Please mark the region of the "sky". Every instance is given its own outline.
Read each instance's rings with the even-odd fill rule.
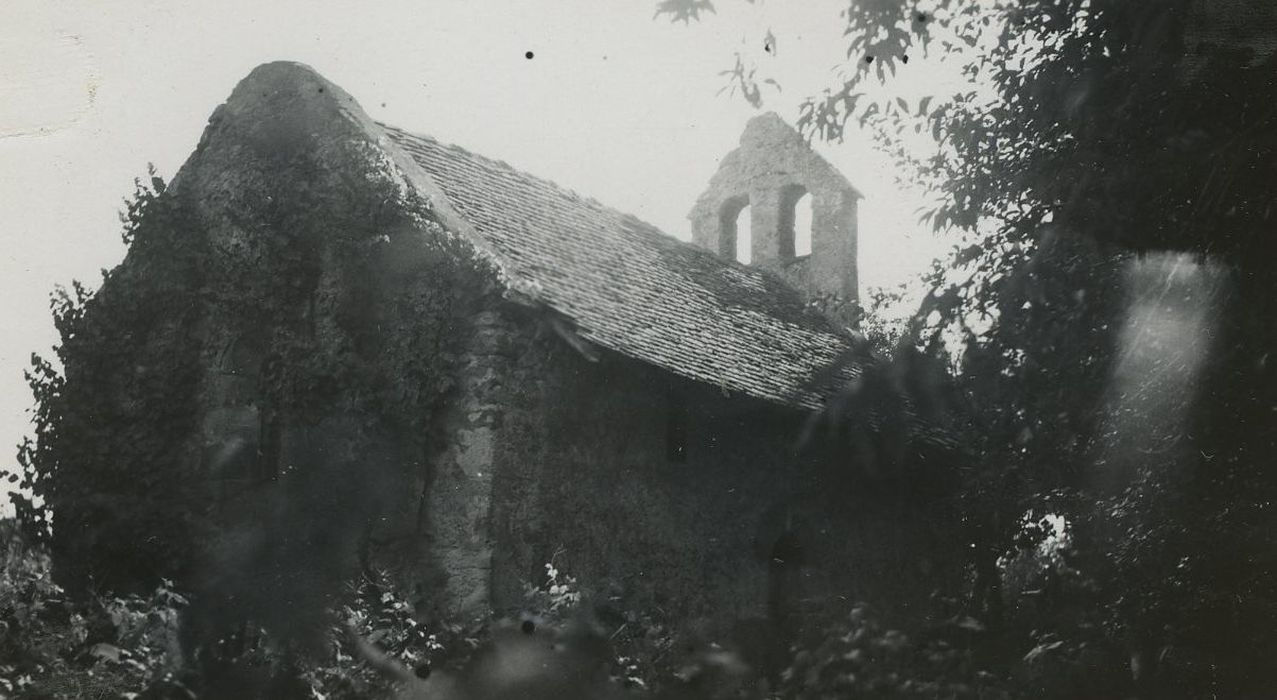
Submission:
[[[654,17],[655,0],[389,0],[380,2],[87,0],[7,0],[0,35],[0,344],[0,466],[14,463],[14,446],[29,432],[31,399],[23,377],[33,351],[48,356],[56,341],[47,301],[55,286],[79,279],[96,288],[102,271],[123,259],[118,212],[150,162],[169,180],[193,149],[212,111],[256,64],[283,59],[306,63],[353,95],[373,118],[498,158],[653,223],[674,237],[691,238],[685,216],[748,119],[759,112],[739,97],[719,92],[738,51],[782,86],[765,93],[765,107],[794,123],[803,98],[834,84],[846,45],[837,13],[846,0],[717,0],[717,13],[685,26]],[[843,144],[815,145],[865,196],[860,213],[860,274],[862,287],[891,286],[915,278],[949,245],[916,223],[922,194],[901,183],[889,158],[873,150],[868,134],[851,133]],[[919,93],[943,88],[943,71],[924,61],[911,61],[899,85]],[[776,36],[775,52],[761,51],[768,29]]]

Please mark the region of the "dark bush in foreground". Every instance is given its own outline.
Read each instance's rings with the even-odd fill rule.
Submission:
[[[981,622],[961,614],[924,630],[895,630],[866,606],[856,605],[849,615],[806,625],[783,667],[771,676],[757,666],[743,636],[692,634],[646,613],[624,610],[617,601],[590,600],[571,577],[549,565],[544,582],[527,588],[527,611],[519,619],[431,625],[420,623],[386,576],[366,575],[347,589],[347,604],[325,612],[330,622],[327,650],[315,655],[281,642],[249,623],[191,659],[179,640],[186,597],[164,584],[148,595],[70,597],[51,580],[48,556],[23,541],[10,521],[0,521],[5,547],[0,582],[0,696],[15,698],[347,698],[653,697],[658,698],[940,698],[996,700],[1020,697],[1101,697],[1112,682],[1113,655],[1084,634],[1037,633],[1008,653],[1006,636],[993,635]]]

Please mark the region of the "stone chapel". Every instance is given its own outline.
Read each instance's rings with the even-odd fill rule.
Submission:
[[[782,574],[811,606],[856,598],[858,585],[899,554],[865,545],[876,534],[838,525],[839,514],[813,506],[827,489],[810,478],[800,438],[814,411],[858,373],[864,345],[816,302],[857,297],[857,190],[775,113],[755,117],[690,210],[690,244],[631,216],[508,165],[415,132],[373,121],[348,94],[304,65],[278,61],[255,68],[214,113],[198,146],[166,193],[193,212],[207,247],[210,295],[236,300],[237,290],[290,279],[275,260],[307,260],[310,272],[280,288],[300,291],[294,314],[270,316],[228,302],[203,314],[198,431],[189,437],[189,470],[205,483],[229,550],[287,497],[282,487],[295,472],[342,475],[323,517],[339,521],[356,511],[369,558],[409,586],[423,615],[513,611],[550,561],[591,590],[679,615],[763,616]],[[281,361],[267,350],[283,322],[308,343],[291,363],[353,356],[332,366],[367,385],[293,411],[257,388]],[[363,405],[394,406],[375,418],[352,414],[355,393]],[[810,200],[810,233],[797,226],[796,205]],[[744,207],[749,207],[748,256],[741,251]],[[420,374],[442,388],[428,396],[414,378]],[[310,377],[321,397],[326,377]],[[378,375],[361,365],[393,367]]]

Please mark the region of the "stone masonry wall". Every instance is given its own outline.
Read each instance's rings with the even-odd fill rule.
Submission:
[[[504,319],[497,310],[487,309],[464,321],[466,337],[462,347],[456,392],[438,420],[437,431],[443,449],[434,459],[422,506],[421,539],[424,560],[432,561],[434,590],[428,592],[436,616],[485,614],[491,607],[490,585],[494,546],[491,524],[492,492],[496,469],[497,432],[501,426],[505,385],[508,372],[504,343],[509,334]]]
[[[509,613],[521,608],[525,583],[543,583],[546,562],[577,578],[586,591],[621,600],[627,608],[720,623],[833,610],[864,599],[910,618],[927,612],[909,601],[925,600],[940,578],[955,573],[935,545],[944,514],[915,507],[852,476],[858,470],[800,442],[807,425],[807,414],[676,377],[663,370],[605,351],[596,362],[586,359],[526,311],[510,312],[496,352],[507,368],[492,452],[491,601],[497,613]],[[670,453],[672,437],[684,445],[681,460]]]
[[[594,592],[619,597],[646,610],[723,619],[766,616],[770,555],[785,527],[783,506],[794,483],[795,449],[803,418],[799,413],[677,378],[664,371],[608,352],[592,363],[532,320],[525,320],[505,340],[510,370],[494,453],[492,600],[499,612],[519,608],[524,584],[544,581],[544,564],[551,562]],[[684,446],[681,459],[671,453],[671,438]]]
[[[773,112],[751,119],[741,137],[740,146],[722,159],[720,167],[689,214],[694,243],[728,258],[735,258],[735,219],[745,205],[750,206],[751,264],[780,273],[798,288],[814,296],[831,295],[848,302],[858,300],[857,243],[857,203],[860,196],[847,180],[810,148],[800,135]],[[804,193],[812,197],[811,254],[803,257],[795,257],[794,205]]]
[[[384,135],[345,93],[303,66],[279,63],[256,69],[213,116],[198,148],[169,187],[195,219],[210,252],[201,259],[207,279],[200,335],[204,348],[197,443],[214,535],[194,565],[196,580],[240,576],[244,595],[266,599],[267,585],[290,586],[289,572],[301,569],[337,580],[368,566],[390,570],[426,612],[487,612],[491,541],[487,533],[494,415],[491,393],[502,375],[489,352],[493,315],[481,313],[501,291],[497,271],[473,241],[453,227],[428,179],[411,160],[384,146]]]

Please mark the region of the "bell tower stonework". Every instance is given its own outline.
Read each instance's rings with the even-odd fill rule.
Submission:
[[[751,118],[742,134],[739,147],[725,156],[707,188],[689,214],[694,243],[728,258],[737,258],[738,216],[749,206],[749,264],[777,272],[812,299],[850,303],[858,301],[857,246],[857,205],[861,195],[835,168],[811,149],[799,133],[773,112]],[[807,194],[811,197],[810,254],[795,244],[807,233],[795,230],[797,205]]]

